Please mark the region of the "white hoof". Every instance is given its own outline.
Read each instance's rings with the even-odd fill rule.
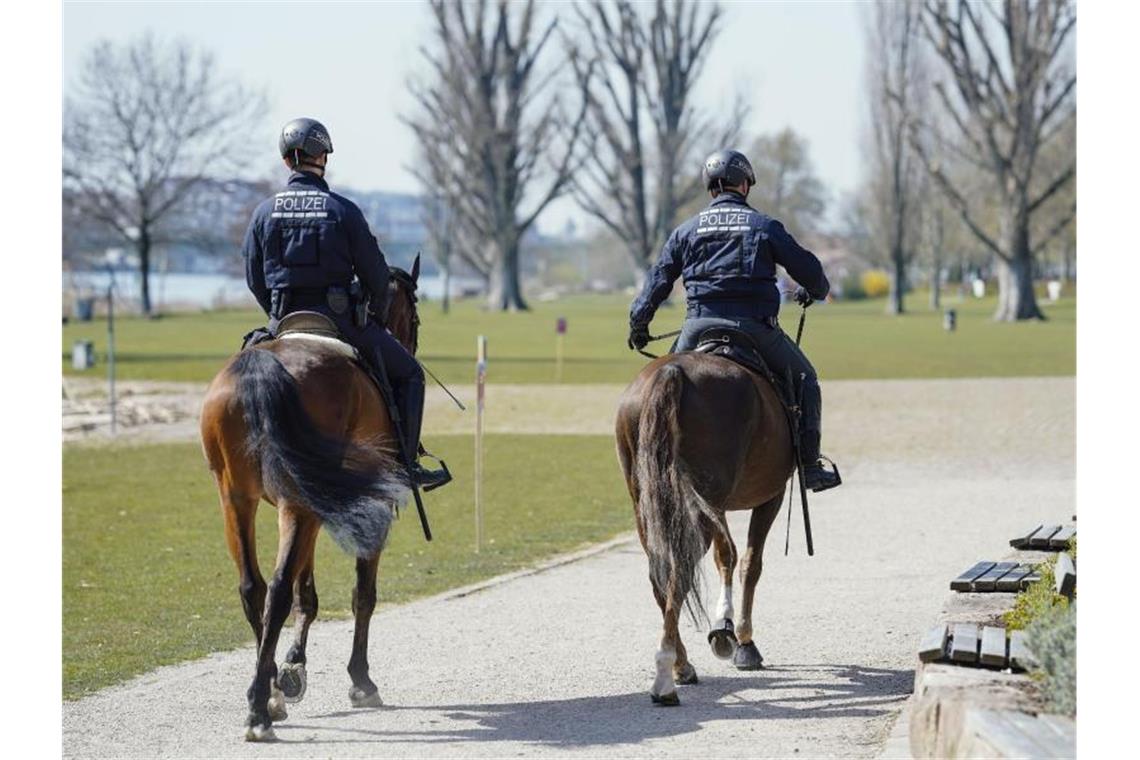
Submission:
[[[247,728],[245,735],[245,741],[250,742],[273,742],[277,740],[273,727],[251,726]]]
[[[307,689],[307,675],[304,663],[285,663],[280,666],[278,671],[277,682],[286,703],[297,703],[301,701]]]
[[[351,703],[354,708],[378,708],[384,705],[378,691],[367,695],[363,690],[355,686],[350,689],[349,695]]]
[[[288,716],[285,706],[286,701],[284,695],[274,683],[271,687],[270,697],[267,702],[267,708],[270,719],[275,722],[279,722],[285,720]]]

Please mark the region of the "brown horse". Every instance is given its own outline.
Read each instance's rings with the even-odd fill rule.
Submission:
[[[353,594],[355,630],[348,670],[353,684],[349,694],[353,707],[380,707],[377,687],[369,677],[367,653],[369,622],[375,606],[377,565],[395,508],[409,495],[406,473],[396,458],[397,435],[379,391],[345,345],[326,337],[304,335],[265,342],[238,353],[219,373],[209,386],[200,417],[203,449],[218,486],[228,547],[240,575],[239,591],[244,611],[257,640],[257,668],[248,693],[247,741],[273,740],[272,721],[285,719],[284,702],[298,702],[304,694],[307,633],[318,608],[313,566],[315,541],[323,524],[340,546],[356,556],[356,583]],[[418,265],[411,275],[394,268],[389,293],[389,330],[411,353],[416,351],[419,324],[415,294]],[[255,546],[255,515],[261,498],[277,507],[279,538],[276,568],[267,586],[258,567]],[[279,673],[274,659],[280,631],[295,602],[295,640]]]
[[[663,637],[656,658],[656,676],[650,694],[656,704],[679,705],[675,683],[697,683],[697,676],[678,633],[678,617],[686,603],[694,620],[706,619],[699,587],[699,566],[711,543],[723,587],[709,637],[714,654],[723,659],[732,657],[740,670],[757,670],[763,661],[752,639],[752,606],[756,584],[761,574],[764,542],[778,512],[794,462],[790,429],[780,396],[768,381],[721,356],[685,352],[654,359],[633,381],[620,400],[616,421],[617,451],[634,507],[639,537],[648,556],[651,586],[664,618]],[[741,571],[743,592],[740,621],[733,627],[732,578],[738,556],[724,514],[730,510],[752,510],[751,519]]]

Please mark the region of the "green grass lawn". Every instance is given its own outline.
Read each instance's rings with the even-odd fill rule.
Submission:
[[[926,308],[926,295],[918,291],[907,299],[913,311],[901,317],[886,316],[882,299],[816,305],[809,310],[803,345],[823,379],[1075,375],[1076,301],[1070,298],[1042,306],[1050,319],[1042,323],[997,324],[990,319],[996,305],[993,298],[957,302],[947,298],[945,306],[958,309],[958,330],[952,334],[942,330],[941,315]],[[532,312],[511,314],[485,311],[477,301],[458,302],[448,316],[441,313],[439,303],[422,304],[421,360],[445,382],[472,382],[476,335],[487,335],[489,348],[488,382],[515,383],[555,383],[555,320],[566,316],[564,383],[626,383],[645,361],[626,347],[628,296],[574,296],[550,303],[532,302]],[[128,317],[117,322],[117,366],[119,378],[207,382],[238,346],[242,334],[265,321],[259,312],[176,313],[154,321]],[[69,324],[63,328],[63,370],[70,375],[70,347],[75,339],[93,339],[100,364],[85,373],[96,377],[105,372],[106,326],[100,322]],[[677,329],[683,317],[683,307],[661,308],[651,330],[656,334]],[[785,307],[784,329],[794,336],[799,310]],[[656,354],[668,349],[667,341],[650,346]]]
[[[141,446],[64,447],[63,509],[63,692],[73,698],[150,669],[253,641],[238,598],[236,570],[225,549],[218,497],[197,443]],[[473,442],[468,436],[451,436],[428,441],[457,475],[454,484],[426,496],[435,541],[425,543],[413,505],[401,515],[381,560],[379,582],[381,604],[399,602],[457,587],[528,565],[541,558],[632,529],[632,514],[609,436],[487,436],[485,530],[487,547],[475,554],[471,481]],[[322,618],[347,616],[350,606],[354,562],[322,534],[317,552],[316,578]],[[275,510],[264,503],[258,517],[259,555],[266,578],[272,571],[276,540]],[[575,467],[554,466],[571,460]],[[345,663],[351,643],[345,640]]]

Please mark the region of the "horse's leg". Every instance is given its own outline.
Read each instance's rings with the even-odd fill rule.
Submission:
[[[778,495],[768,502],[753,509],[750,522],[747,545],[742,561],[741,572],[743,589],[741,615],[736,630],[739,645],[734,657],[734,663],[739,670],[757,670],[761,668],[763,659],[753,640],[752,613],[756,586],[762,571],[762,557],[765,541],[771,526],[780,509],[784,494],[782,490]]]
[[[368,643],[370,620],[376,604],[376,580],[379,555],[368,559],[358,558],[356,564],[356,585],[353,592],[353,610],[355,618],[355,625],[352,654],[347,668],[353,683],[349,693],[352,706],[358,708],[379,707],[383,704],[376,686],[369,676],[368,651]]]
[[[676,689],[676,682],[689,683],[696,683],[697,679],[695,670],[689,662],[678,629],[679,609],[654,585],[654,594],[663,615],[663,633],[659,649],[655,656],[656,676],[649,695],[655,704],[666,706],[675,706],[681,704]],[[687,667],[685,675],[691,676],[691,681],[675,681],[678,666]]]
[[[262,632],[261,614],[264,608],[266,593],[266,584],[260,571],[256,554],[255,531],[255,517],[259,499],[239,492],[222,476],[218,480],[224,521],[227,546],[239,573],[239,593],[245,615],[255,635],[256,641],[260,643]]]
[[[258,649],[257,665],[254,678],[247,694],[250,711],[248,715],[246,741],[267,741],[275,738],[271,725],[275,713],[284,717],[283,700],[279,694],[274,695],[277,670],[274,658],[281,629],[289,613],[293,600],[293,585],[299,573],[310,561],[320,523],[312,517],[299,515],[287,504],[278,504],[279,543],[276,569],[268,585],[265,608],[262,620],[262,636]]]
[[[737,647],[737,640],[734,633],[733,620],[734,613],[733,602],[732,581],[737,562],[737,550],[730,536],[717,531],[713,536],[714,559],[722,584],[721,591],[717,604],[712,625],[708,635],[708,639],[714,655],[722,660],[733,657]]]
[[[277,684],[283,694],[285,702],[292,703],[300,702],[304,695],[307,684],[306,664],[307,660],[306,651],[308,631],[318,612],[318,602],[313,569],[313,559],[310,555],[309,563],[300,572],[294,585],[294,641],[278,671]]]

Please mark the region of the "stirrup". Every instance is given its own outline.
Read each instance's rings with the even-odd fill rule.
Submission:
[[[432,478],[432,481],[422,485],[422,491],[428,492],[447,484],[452,481],[452,476],[445,462],[441,459],[431,454],[420,443],[418,456],[430,458],[439,464],[440,468],[434,471],[425,469],[417,463],[413,464],[413,469],[417,470],[425,476]]]
[[[807,477],[805,477],[805,484],[814,494],[823,491],[836,487],[842,484],[842,480],[837,465],[828,457],[819,454],[818,460],[804,467],[805,475],[809,469],[817,469],[819,473],[823,476],[825,482],[813,487],[806,484]],[[821,463],[825,460],[831,467],[830,471],[824,468]],[[834,476],[834,482],[826,482],[830,478],[828,476]]]

